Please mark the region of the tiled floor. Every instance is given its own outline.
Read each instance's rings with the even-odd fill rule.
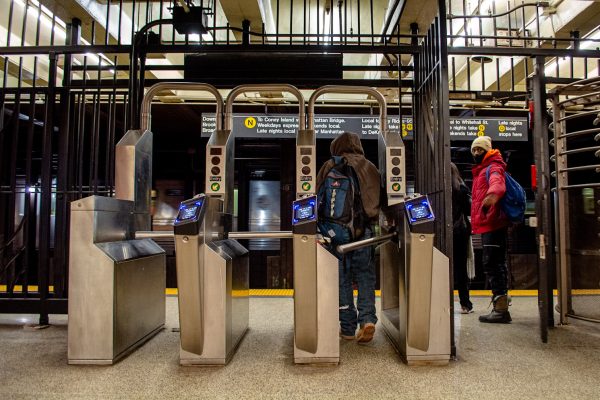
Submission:
[[[38,331],[28,325],[35,322],[34,316],[0,315],[0,399],[47,399],[212,398],[248,399],[259,398],[317,398],[368,399],[372,398],[483,399],[517,398],[522,399],[600,399],[600,326],[576,321],[572,325],[554,328],[550,333],[549,344],[540,343],[536,298],[513,298],[513,323],[509,325],[489,325],[477,323],[477,315],[487,311],[488,298],[474,298],[476,314],[455,315],[458,358],[446,367],[409,367],[401,363],[381,329],[377,330],[374,341],[365,347],[344,340],[341,344],[341,364],[335,367],[297,366],[293,364],[292,329],[293,302],[291,298],[251,298],[250,329],[229,366],[215,368],[181,367],[178,363],[178,334],[171,329],[178,326],[176,297],[167,297],[167,327],[137,351],[113,366],[67,366],[67,316],[51,316],[52,327]]]

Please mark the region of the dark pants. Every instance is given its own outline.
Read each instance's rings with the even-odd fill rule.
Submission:
[[[469,297],[469,281],[467,273],[468,240],[470,236],[467,230],[460,231],[456,230],[453,236],[453,261],[454,283],[454,287],[459,293],[459,297],[461,306],[471,309],[473,307]]]
[[[373,246],[369,246],[350,252],[345,255],[344,259],[339,261],[339,317],[342,334],[350,336],[354,334],[358,324],[372,323],[376,324],[377,320],[375,304],[375,289],[376,279],[374,261],[374,250]],[[353,281],[357,284],[358,293],[357,306],[355,308],[353,292]],[[372,234],[368,228],[361,239],[371,238]]]
[[[494,296],[502,295],[506,295],[508,290],[508,272],[506,260],[507,242],[507,227],[494,231],[482,234],[483,254],[483,268],[486,275],[489,286]]]

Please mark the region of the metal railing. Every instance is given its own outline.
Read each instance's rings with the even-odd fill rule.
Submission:
[[[553,122],[549,128],[554,134],[550,142],[554,150],[553,158],[555,169],[552,174],[556,179],[555,197],[557,242],[558,252],[557,260],[558,266],[559,302],[560,323],[568,323],[568,317],[600,322],[600,234],[600,145],[600,78],[593,78],[559,86],[551,91]]]

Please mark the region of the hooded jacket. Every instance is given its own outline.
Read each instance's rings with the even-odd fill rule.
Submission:
[[[363,207],[369,219],[377,219],[380,209],[380,175],[378,169],[369,161],[365,158],[363,148],[358,135],[350,132],[345,132],[331,142],[330,151],[332,156],[343,156],[354,170],[358,178],[360,189]],[[317,176],[317,184],[316,188],[317,194],[327,174],[335,165],[334,161],[330,159],[320,169]]]
[[[485,197],[490,194],[495,194],[499,200],[504,196],[506,190],[504,174],[506,166],[498,149],[494,149],[487,152],[481,164],[476,165],[472,168],[473,180],[471,212],[471,225],[473,234],[482,234],[500,229],[508,225],[508,220],[501,208],[499,201],[484,213],[482,208],[482,204]],[[490,166],[489,183],[485,173],[489,165]]]

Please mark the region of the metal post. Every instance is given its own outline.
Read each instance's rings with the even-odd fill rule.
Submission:
[[[57,57],[56,53],[52,52],[49,55],[49,69],[48,92],[45,104],[45,117],[44,134],[42,144],[42,161],[40,223],[39,246],[40,256],[38,274],[38,279],[40,302],[40,312],[39,325],[46,325],[49,323],[47,307],[47,302],[49,290],[50,254],[50,221],[52,189],[52,138],[54,123],[55,93],[56,85]]]
[[[534,115],[533,142],[536,171],[537,189],[535,195],[537,223],[536,228],[536,236],[538,248],[538,255],[537,259],[539,283],[538,298],[538,304],[540,316],[540,333],[542,342],[547,343],[548,339],[548,327],[554,326],[553,308],[552,281],[551,277],[554,269],[554,253],[552,243],[553,237],[552,226],[550,180],[550,163],[547,113],[546,112],[546,90],[544,69],[545,65],[545,57],[535,57],[535,72],[532,79],[533,87]]]

